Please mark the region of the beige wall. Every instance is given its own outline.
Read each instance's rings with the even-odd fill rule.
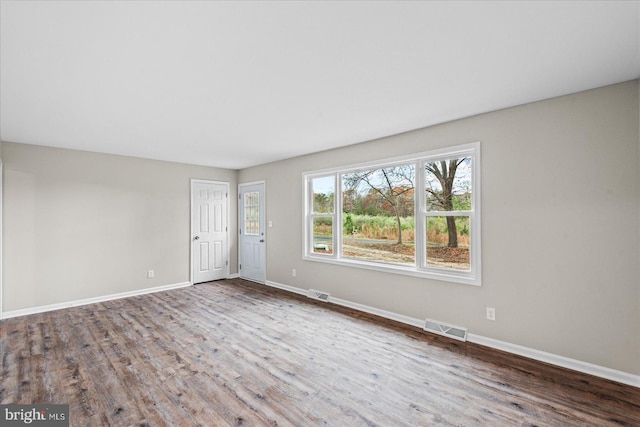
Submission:
[[[238,182],[266,180],[268,220],[274,223],[268,230],[267,280],[293,286],[325,290],[337,297],[416,318],[431,318],[467,327],[472,333],[640,375],[640,120],[638,80],[617,85],[491,113],[357,145],[243,170],[236,171],[10,143],[0,144],[3,166],[3,312],[189,281],[189,179],[194,178],[228,181],[234,201]],[[483,286],[476,287],[312,262],[302,261],[301,172],[429,150],[478,140],[482,142]],[[237,272],[235,232],[231,234],[231,273]],[[485,306],[496,307],[497,321],[485,321]],[[236,229],[236,203],[231,203],[230,229]],[[155,269],[155,279],[146,279],[146,270]]]
[[[3,253],[2,249],[3,243],[3,229],[2,225],[3,211],[3,171],[2,148],[2,144],[0,141],[0,320],[2,317],[4,300],[2,288],[3,262]]]
[[[349,147],[269,164],[240,171],[239,182],[266,180],[268,220],[274,222],[268,233],[267,280],[305,289],[312,288],[330,292],[333,296],[416,318],[430,318],[470,328],[471,333],[631,373],[640,375],[640,221],[640,183],[638,81],[634,81],[494,112]],[[483,285],[478,287],[351,268],[302,260],[301,173],[307,171],[413,153],[475,141],[482,142],[482,183]],[[485,320],[485,306],[496,307],[497,321]],[[297,276],[290,275],[295,267]]]
[[[190,281],[190,182],[191,178],[225,181],[230,183],[230,230],[236,229],[237,171],[110,155],[3,142],[2,157],[4,162],[3,273],[3,312],[186,282]],[[237,251],[235,235],[232,231],[230,244],[231,256],[231,273],[237,272]],[[149,269],[155,270],[155,277],[149,280],[146,275]]]

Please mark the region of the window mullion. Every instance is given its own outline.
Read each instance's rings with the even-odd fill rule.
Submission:
[[[415,179],[416,181],[414,195],[414,220],[415,228],[414,233],[415,257],[416,267],[423,270],[426,266],[426,234],[425,230],[426,224],[426,216],[425,214],[426,208],[424,162],[421,161],[416,163],[416,170]]]
[[[445,216],[471,216],[473,212],[474,211],[466,210],[464,211],[425,211],[425,216],[432,216],[436,217],[441,216],[447,217]]]
[[[313,254],[313,201],[312,180],[310,177],[306,179],[306,183],[304,197],[305,195],[305,221],[304,221],[306,230],[305,231],[305,254],[309,255]]]

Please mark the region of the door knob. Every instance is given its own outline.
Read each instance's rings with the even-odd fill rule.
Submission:
[[[194,240],[198,240],[199,238],[199,236],[195,236],[194,239]]]
[[[264,242],[264,239],[261,239],[260,242]]]

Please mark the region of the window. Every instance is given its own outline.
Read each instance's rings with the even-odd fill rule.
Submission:
[[[310,182],[312,198],[310,202],[311,206],[311,211],[310,215],[311,221],[311,226],[313,238],[311,251],[316,254],[333,254],[334,240],[333,242],[335,218],[335,176],[325,176],[323,177],[312,178]]]
[[[470,220],[473,213],[471,204],[472,198],[472,173],[473,161],[471,156],[458,156],[451,158],[424,162],[425,176],[425,198],[426,203],[422,221],[426,221],[426,234],[425,238],[426,250],[426,266],[431,267],[461,271],[470,271]]]
[[[260,225],[259,206],[260,208],[259,192],[247,192],[244,196],[244,211],[245,215],[244,220],[244,225],[245,235],[249,235],[258,236],[260,233]]]
[[[478,285],[481,277],[480,236],[480,143],[475,143],[372,163],[344,167],[339,169],[304,173],[304,220],[306,231],[304,237],[304,259],[319,261]]]
[[[342,257],[383,263],[415,265],[415,251],[413,223],[415,205],[414,201],[415,163],[404,164],[349,172],[339,174],[342,185],[342,221],[343,226],[342,245]]]

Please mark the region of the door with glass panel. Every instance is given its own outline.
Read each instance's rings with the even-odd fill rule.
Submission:
[[[264,182],[259,183],[241,184],[239,186],[239,274],[242,278],[262,283],[266,281],[266,250],[265,215],[265,199]]]

